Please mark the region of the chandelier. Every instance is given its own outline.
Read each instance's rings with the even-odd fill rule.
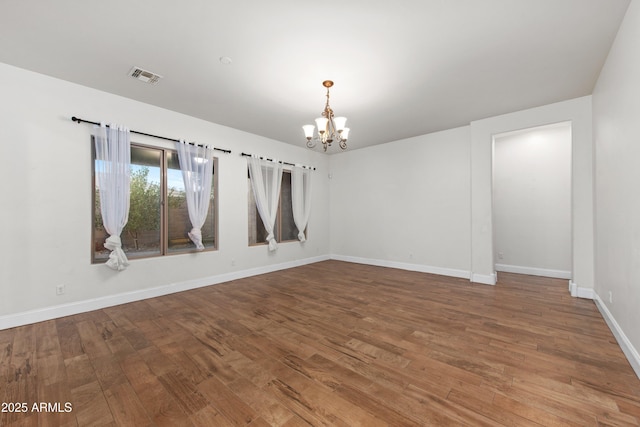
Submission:
[[[346,117],[334,117],[334,113],[329,104],[330,95],[328,90],[334,85],[333,81],[327,80],[322,83],[327,90],[326,97],[327,98],[325,107],[320,117],[315,119],[318,132],[314,138],[315,125],[304,125],[303,128],[307,141],[307,148],[314,148],[318,142],[322,142],[325,153],[331,145],[333,141],[337,141],[341,149],[344,150],[347,148],[347,141],[349,132],[349,128],[345,128]]]

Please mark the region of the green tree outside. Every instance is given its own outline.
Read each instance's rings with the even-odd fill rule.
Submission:
[[[130,208],[128,221],[123,231],[127,233],[134,241],[135,249],[139,251],[138,236],[139,232],[144,231],[155,231],[159,230],[160,224],[160,205],[161,195],[159,182],[148,182],[149,169],[145,166],[131,172],[130,197]]]
[[[161,188],[160,183],[149,179],[150,170],[147,166],[137,166],[131,168],[130,189],[130,207],[128,221],[123,231],[134,242],[132,250],[140,251],[144,240],[140,235],[145,232],[158,232],[161,226],[160,215]],[[172,187],[168,189],[167,199],[168,207],[173,210],[186,210],[186,195],[184,190]],[[104,230],[100,207],[100,196],[99,191],[96,187],[95,194],[95,230]]]
[[[141,231],[155,231],[159,230],[160,224],[160,185],[156,182],[148,181],[149,167],[139,167],[131,170],[130,189],[130,207],[128,221],[123,231],[127,233],[133,240],[135,249],[139,251],[138,236]],[[96,187],[95,202],[96,215],[95,213],[96,229],[100,230],[104,229],[100,208],[100,200],[99,191]]]

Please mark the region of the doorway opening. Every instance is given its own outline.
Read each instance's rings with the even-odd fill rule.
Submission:
[[[492,194],[494,266],[496,272],[506,272],[565,279],[572,279],[572,233],[571,160],[572,156],[571,139],[571,121],[548,125],[494,135],[493,146]]]

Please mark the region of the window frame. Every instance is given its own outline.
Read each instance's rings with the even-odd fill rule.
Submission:
[[[159,258],[167,256],[204,252],[213,252],[219,249],[219,216],[218,193],[218,157],[214,156],[212,165],[214,169],[212,177],[214,212],[214,245],[198,251],[195,247],[175,250],[169,250],[169,228],[168,177],[168,153],[173,153],[177,155],[177,149],[135,142],[131,141],[131,147],[154,150],[159,151],[161,160],[160,165],[160,251],[156,254],[150,254],[135,256],[125,252],[129,261],[141,259]],[[105,258],[97,258],[95,249],[96,241],[96,190],[96,177],[95,166],[96,156],[94,139],[92,136],[91,161],[92,188],[91,193],[91,264],[101,264],[105,262]]]

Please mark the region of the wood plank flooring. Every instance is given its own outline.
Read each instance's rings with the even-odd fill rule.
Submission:
[[[502,273],[496,287],[471,284],[466,280],[334,261],[329,261],[7,330],[0,331],[0,394],[4,409],[14,410],[0,413],[0,426],[93,426],[104,425],[159,426],[412,426],[416,425],[525,426],[617,426],[640,425],[640,383],[592,301],[570,298],[566,281]],[[28,411],[15,413],[15,404],[27,403]],[[46,403],[42,411],[34,411],[33,404]]]

